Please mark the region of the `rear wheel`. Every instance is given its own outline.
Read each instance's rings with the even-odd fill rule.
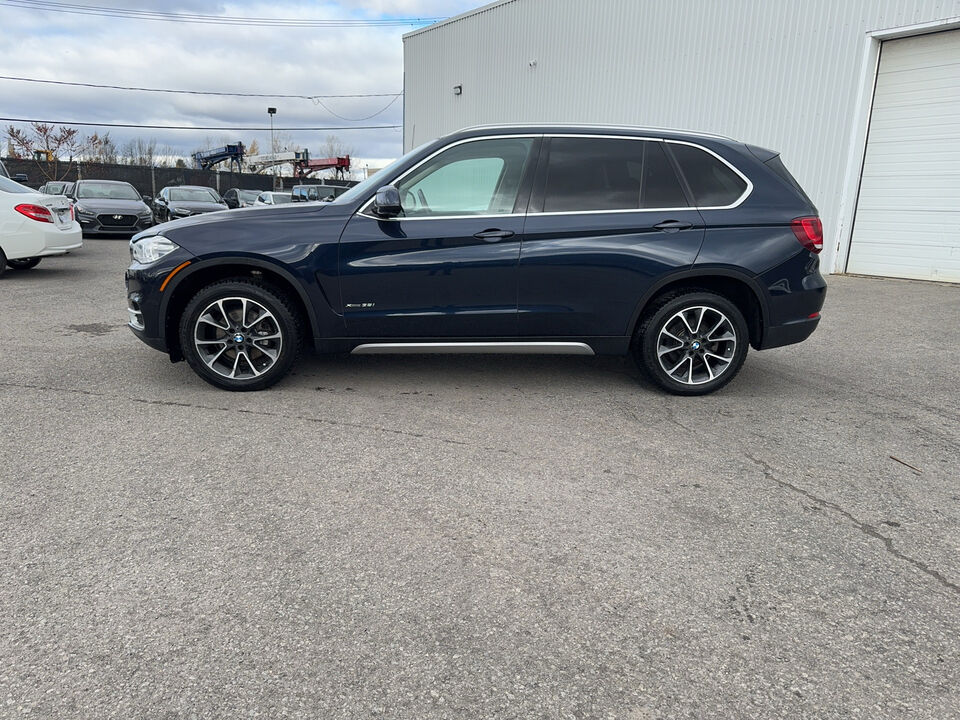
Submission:
[[[689,289],[666,296],[655,303],[645,316],[637,331],[635,357],[642,370],[657,384],[671,393],[682,395],[703,395],[717,390],[732,380],[741,368],[747,353],[749,338],[746,322],[739,309],[723,296],[708,291]]]
[[[40,257],[32,257],[28,258],[16,259],[11,260],[9,259],[5,262],[10,268],[20,270],[30,269],[35,267],[40,263],[41,259]]]
[[[238,391],[260,390],[269,387],[281,379],[291,368],[300,349],[301,331],[297,313],[287,298],[272,287],[248,279],[238,278],[214,283],[200,290],[188,303],[180,319],[179,334],[182,352],[189,365],[201,378],[220,388]]]

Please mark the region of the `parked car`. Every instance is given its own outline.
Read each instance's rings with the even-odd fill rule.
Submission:
[[[65,181],[50,181],[38,187],[38,192],[53,195],[67,195],[73,185],[73,183]]]
[[[260,193],[254,204],[255,206],[270,205],[288,204],[292,202],[292,193],[266,191]]]
[[[154,210],[158,222],[165,222],[169,220],[228,209],[223,200],[215,190],[204,186],[184,186],[170,186],[163,188],[155,199]]]
[[[11,177],[6,167],[0,159],[0,177],[9,178],[13,179],[16,182],[22,184],[26,183],[28,179],[26,174],[21,173],[17,174],[11,178]]]
[[[257,190],[246,190],[237,188],[233,188],[224,193],[222,200],[227,207],[232,209],[252,206],[261,192]]]
[[[74,201],[75,213],[85,234],[123,235],[128,236],[150,227],[154,224],[152,211],[138,192],[131,184],[119,181],[101,180],[78,180],[68,191],[68,197]]]
[[[234,391],[267,388],[288,372],[303,342],[324,353],[499,352],[632,355],[649,378],[669,392],[691,396],[716,390],[732,380],[743,364],[749,345],[759,350],[803,341],[816,329],[827,289],[817,267],[823,232],[816,208],[774,152],[718,136],[646,129],[587,126],[501,126],[467,129],[418,148],[331,202],[175,222],[131,239],[132,263],[126,273],[130,326],[144,342],[188,363],[207,383]]]
[[[44,194],[17,183],[5,176],[0,176],[0,275],[8,267],[16,269],[28,269],[37,266],[43,257],[63,254],[82,247],[82,230],[73,215],[72,205],[66,197]]]
[[[311,184],[307,185],[297,185],[292,188],[292,200],[295,202],[318,201],[331,201],[340,195],[344,194],[350,188],[346,186],[318,184]]]

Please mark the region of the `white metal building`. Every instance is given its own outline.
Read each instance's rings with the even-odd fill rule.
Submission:
[[[502,0],[404,36],[405,88],[404,144],[406,150],[456,129],[477,124],[550,121],[642,125],[714,132],[782,152],[783,160],[818,205],[825,228],[824,270],[960,282],[960,0],[511,0]]]

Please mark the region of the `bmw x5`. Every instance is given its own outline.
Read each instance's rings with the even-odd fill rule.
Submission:
[[[132,263],[126,274],[130,328],[144,343],[188,364],[205,381],[229,390],[261,390],[284,377],[304,345],[322,353],[495,352],[632,355],[648,377],[671,393],[694,395],[714,391],[733,380],[751,347],[761,350],[803,341],[816,329],[827,288],[818,268],[823,231],[816,208],[774,152],[719,136],[637,128],[547,125],[480,127],[457,132],[416,149],[329,203],[229,211],[167,222],[131,238]]]

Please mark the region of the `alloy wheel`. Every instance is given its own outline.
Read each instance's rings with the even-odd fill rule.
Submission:
[[[657,357],[663,371],[674,381],[687,385],[699,385],[710,382],[724,374],[731,366],[736,355],[737,335],[734,325],[726,315],[716,308],[704,305],[698,305],[685,308],[671,316],[661,327],[657,342]]]
[[[235,380],[251,379],[261,376],[275,365],[282,351],[283,335],[276,317],[265,306],[254,300],[243,297],[227,297],[212,301],[200,314],[194,326],[194,343],[200,359],[213,371],[223,377]]]

